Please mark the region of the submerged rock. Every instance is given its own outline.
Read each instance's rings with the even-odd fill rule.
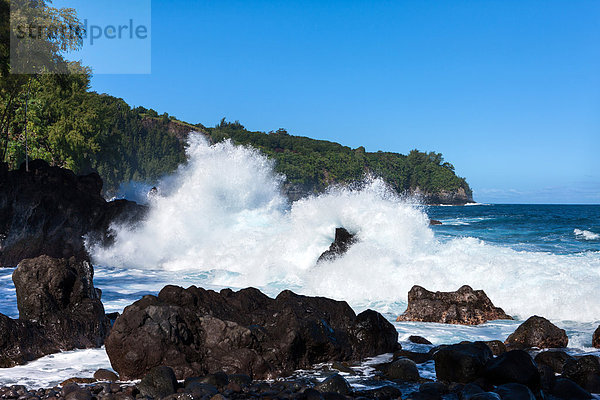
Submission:
[[[84,236],[89,234],[93,239],[110,243],[109,226],[114,221],[132,222],[141,218],[146,208],[126,200],[106,201],[101,194],[103,183],[97,172],[77,177],[71,170],[50,166],[45,161],[36,160],[29,163],[29,172],[25,171],[24,164],[20,169],[12,171],[0,171],[0,266],[14,267],[23,259],[46,255],[58,258],[69,258],[73,256],[79,259],[86,259],[87,255],[84,245]]]
[[[329,261],[334,259],[346,253],[350,246],[356,242],[355,235],[348,232],[345,228],[341,227],[342,228],[336,228],[334,242],[330,245],[329,249],[322,253],[316,262],[318,263],[322,261]]]
[[[156,296],[147,296],[127,307],[117,319],[106,342],[106,350],[112,365],[122,379],[137,379],[156,366],[163,365],[172,367],[178,379],[221,371],[247,374],[255,378],[273,377],[323,362],[357,360],[365,357],[393,351],[397,349],[397,332],[391,324],[374,311],[365,311],[357,316],[346,303],[325,298],[301,296],[288,291],[281,292],[274,300],[253,288],[244,289],[237,292],[227,289],[217,292],[193,286],[187,289],[168,285]]]
[[[565,330],[559,328],[543,317],[536,316],[532,316],[522,324],[506,339],[505,343],[508,348],[513,349],[544,348],[567,348],[568,340]]]
[[[110,327],[109,321],[104,314],[104,309],[100,299],[100,291],[93,287],[93,267],[86,261],[78,261],[73,257],[69,259],[57,259],[46,256],[41,256],[34,259],[23,260],[12,274],[16,290],[19,319],[13,320],[0,314],[0,366],[8,367],[23,363],[42,356],[63,350],[98,347],[102,345]]]
[[[474,290],[465,284],[455,292],[431,292],[420,286],[414,285],[408,293],[408,307],[404,314],[398,316],[397,321],[408,321],[431,322],[454,324],[473,325],[480,324],[490,320],[505,319],[513,319],[500,308],[496,307],[482,290]]]

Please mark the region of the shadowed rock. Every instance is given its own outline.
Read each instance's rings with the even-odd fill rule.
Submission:
[[[0,366],[8,367],[23,363],[42,356],[63,350],[98,347],[102,345],[110,327],[109,321],[104,314],[104,309],[100,299],[100,290],[93,288],[93,267],[86,261],[78,261],[73,257],[69,259],[57,259],[46,256],[41,256],[34,259],[23,260],[12,274],[16,290],[19,319],[13,320],[0,314]]]
[[[19,170],[7,171],[5,165],[0,162],[0,266],[14,267],[23,259],[46,255],[58,258],[69,258],[74,256],[78,259],[87,259],[83,236],[88,235],[95,240],[110,244],[109,226],[114,221],[131,222],[140,220],[147,208],[126,200],[116,200],[108,203],[101,195],[103,183],[97,172],[77,177],[71,170],[50,166],[45,161],[36,160],[29,163],[29,172],[25,171],[24,164]]]
[[[221,371],[228,373],[244,373],[256,378],[274,377],[301,368],[307,368],[317,363],[335,361],[348,361],[393,351],[397,349],[397,333],[395,327],[374,311],[366,311],[357,316],[346,303],[325,298],[301,296],[288,291],[281,292],[274,300],[252,287],[235,292],[228,289],[217,292],[193,286],[187,289],[167,285],[157,296],[146,296],[126,308],[116,320],[106,343],[106,350],[112,365],[122,379],[137,379],[156,366],[163,365],[172,367],[178,379]]]
[[[490,320],[513,319],[500,308],[495,306],[482,290],[474,290],[465,284],[455,292],[431,292],[420,286],[414,285],[408,293],[408,307],[404,314],[398,316],[397,321],[412,321],[470,325],[480,324]]]

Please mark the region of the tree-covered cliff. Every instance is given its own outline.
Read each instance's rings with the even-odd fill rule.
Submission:
[[[229,139],[238,144],[256,147],[276,161],[276,170],[287,177],[285,188],[291,198],[322,191],[331,183],[344,184],[360,180],[367,174],[381,177],[400,193],[415,192],[422,194],[427,202],[461,204],[471,200],[471,191],[465,179],[457,176],[452,165],[444,161],[441,154],[433,152],[427,153],[413,150],[407,155],[384,152],[369,153],[363,148],[352,149],[337,143],[291,135],[282,129],[270,133],[248,131],[238,122],[230,123],[223,120],[214,128],[206,128],[201,124],[192,125],[142,107],[132,108],[122,99],[90,91],[90,70],[78,63],[69,62],[61,56],[62,51],[80,46],[80,38],[75,37],[61,42],[59,37],[43,48],[52,64],[40,66],[39,74],[12,74],[9,55],[11,31],[8,21],[10,5],[7,0],[0,1],[0,113],[0,160],[8,163],[10,168],[16,168],[24,161],[27,144],[29,157],[43,159],[54,165],[70,168],[77,173],[99,172],[105,183],[105,192],[113,191],[122,183],[132,180],[154,182],[162,175],[173,172],[185,159],[185,140],[190,131],[195,130],[203,133],[213,142]],[[55,23],[79,24],[74,10],[53,8],[42,0],[34,0],[31,5],[40,18],[49,18]],[[70,73],[49,74],[48,68]]]

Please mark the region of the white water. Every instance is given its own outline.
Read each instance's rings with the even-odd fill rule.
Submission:
[[[346,300],[357,309],[371,307],[383,312],[403,312],[408,291],[415,283],[433,290],[455,290],[463,284],[485,290],[494,303],[509,313],[524,318],[537,313],[554,320],[596,321],[600,315],[600,257],[597,252],[568,255],[518,251],[488,244],[468,236],[440,243],[428,225],[428,217],[418,206],[393,194],[380,179],[368,179],[362,187],[353,190],[338,188],[319,196],[297,201],[290,207],[279,193],[281,179],[274,174],[272,163],[255,151],[225,142],[210,147],[200,135],[191,137],[188,152],[190,161],[173,176],[161,183],[159,194],[151,199],[151,210],[147,221],[138,228],[118,227],[116,245],[107,249],[92,247],[95,263],[106,266],[168,271],[184,276],[206,270],[204,282],[219,287],[260,287],[272,294],[286,287],[304,294],[321,295]],[[316,260],[332,241],[335,228],[340,225],[357,234],[359,241],[341,259],[316,265]]]
[[[596,233],[586,230],[574,229],[574,234],[579,238],[581,238],[585,240],[599,240],[600,238],[600,234]]]

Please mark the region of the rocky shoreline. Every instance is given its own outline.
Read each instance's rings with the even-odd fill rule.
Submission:
[[[358,398],[427,400],[432,399],[482,400],[489,399],[587,399],[600,392],[600,359],[594,355],[572,356],[565,351],[568,345],[567,333],[539,315],[528,318],[510,336],[487,342],[465,342],[434,346],[425,338],[412,335],[408,340],[419,345],[419,352],[401,348],[396,327],[377,311],[369,310],[356,314],[346,302],[320,297],[304,296],[285,290],[273,298],[254,288],[215,291],[197,287],[165,286],[156,296],[146,295],[125,308],[122,314],[106,315],[101,300],[101,291],[93,286],[93,268],[84,249],[84,235],[92,235],[100,241],[110,242],[110,224],[118,220],[133,223],[143,217],[144,209],[126,202],[105,202],[100,195],[102,183],[96,175],[78,176],[42,162],[32,162],[30,172],[1,170],[0,223],[2,230],[0,264],[19,263],[12,276],[16,291],[19,316],[16,320],[0,314],[0,367],[12,367],[62,350],[105,347],[114,371],[98,370],[93,378],[72,378],[55,387],[42,389],[13,386],[0,388],[0,399],[133,400],[257,399],[341,399]],[[454,292],[432,292],[415,285],[409,293],[407,310],[397,320],[469,325],[513,318],[494,305],[484,292],[465,285]],[[360,239],[340,226],[330,247],[318,258],[322,263],[340,256]],[[349,384],[357,374],[370,382],[370,389],[361,384]],[[600,348],[600,327],[591,342]],[[369,372],[361,374],[367,360]]]

